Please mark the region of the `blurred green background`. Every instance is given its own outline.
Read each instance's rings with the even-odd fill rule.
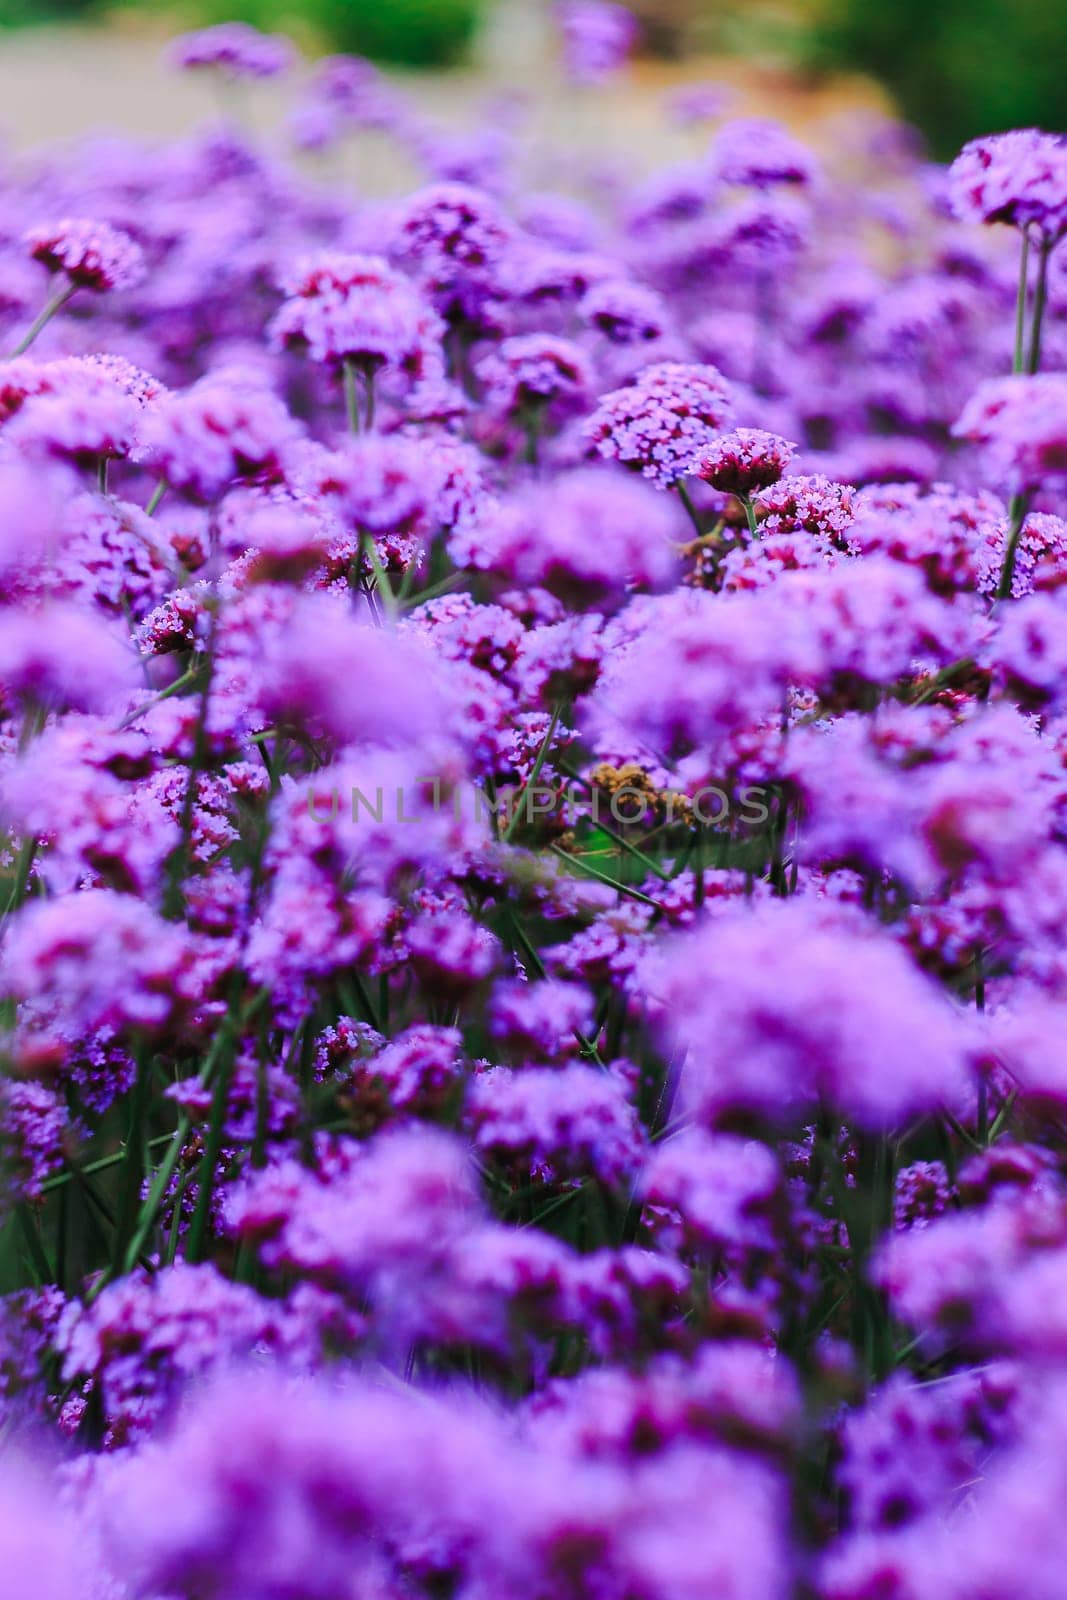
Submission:
[[[963,141],[980,133],[1027,125],[1063,128],[1067,101],[1067,0],[627,0],[642,21],[646,49],[661,58],[688,59],[700,53],[773,61],[812,78],[840,71],[868,73],[889,88],[906,116],[923,130],[935,155],[951,156]],[[386,63],[416,67],[447,67],[464,59],[493,0],[0,0],[0,26],[100,17],[133,10],[178,29],[238,17],[267,29],[291,32],[309,49],[352,51]],[[528,0],[530,8],[549,14],[552,0]]]

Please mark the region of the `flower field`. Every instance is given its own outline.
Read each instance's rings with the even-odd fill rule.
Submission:
[[[608,151],[535,149],[518,115],[447,132],[367,62],[342,56],[304,67],[287,41],[233,23],[178,40],[172,63],[253,95],[254,79],[293,76],[285,150],[219,122],[162,147],[111,137],[3,157],[0,167],[0,1010],[0,1595],[3,1600],[1064,1600],[1067,1559],[1067,447],[1067,139],[1031,129],[975,140],[948,169],[929,165],[909,128],[856,110],[810,148],[782,125],[732,116],[724,85],[688,85],[662,111],[693,132],[693,160],[626,175]],[[560,8],[565,62],[590,104],[634,44],[628,14],[584,0]],[[420,175],[408,193],[372,201],[328,175],[334,154],[365,135],[389,138]]]

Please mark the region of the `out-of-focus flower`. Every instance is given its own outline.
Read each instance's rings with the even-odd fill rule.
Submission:
[[[372,373],[384,368],[421,378],[439,357],[440,321],[409,281],[392,269],[382,257],[326,253],[303,260],[286,278],[284,286],[288,297],[271,324],[271,336],[277,347],[305,350],[312,360],[336,364],[350,361]]]
[[[636,42],[639,31],[637,19],[627,7],[612,0],[557,0],[555,11],[563,47],[565,66],[571,78],[578,83],[595,84],[607,81],[624,66]]]
[[[1057,372],[1032,376],[1018,375],[987,380],[977,389],[952,429],[955,434],[980,445],[996,484],[1020,492],[1040,487],[1057,488],[1067,481],[1067,377]]]
[[[168,48],[168,59],[177,67],[187,69],[214,68],[231,80],[271,78],[282,74],[294,64],[296,53],[291,42],[281,35],[268,35],[245,23],[226,22],[183,35],[174,40]]]
[[[66,218],[57,222],[36,227],[26,234],[25,241],[33,258],[45,265],[51,273],[64,273],[72,286],[99,291],[130,288],[143,281],[147,270],[141,248],[128,234],[102,221],[78,218]]]

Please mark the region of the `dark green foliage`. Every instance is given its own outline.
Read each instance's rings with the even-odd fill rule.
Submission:
[[[1040,126],[1054,132],[1064,126],[1067,101],[1063,72],[1067,58],[1067,6],[1060,0],[895,0],[890,4],[863,0],[831,0],[815,32],[814,53],[817,64],[869,72],[893,90],[906,117],[915,121],[928,137],[935,154],[950,158],[966,140],[978,135],[1023,126]]]

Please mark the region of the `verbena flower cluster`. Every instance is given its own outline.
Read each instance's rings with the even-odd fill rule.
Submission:
[[[0,1436],[0,1590],[20,1600],[1060,1600],[1067,1568],[1067,584],[1067,161],[1062,140],[1029,129],[976,142],[947,174],[920,161],[907,129],[857,118],[807,148],[775,124],[725,121],[715,86],[686,101],[694,159],[608,186],[571,151],[567,193],[527,189],[519,126],[445,131],[365,62],[336,57],[309,73],[288,131],[302,152],[374,127],[420,167],[415,193],[362,199],[220,125],[154,149],[112,138],[4,161],[0,389]],[[290,66],[289,45],[234,25],[182,40],[178,62],[249,79]],[[614,71],[631,39],[617,7],[562,6],[572,70],[588,83]]]

